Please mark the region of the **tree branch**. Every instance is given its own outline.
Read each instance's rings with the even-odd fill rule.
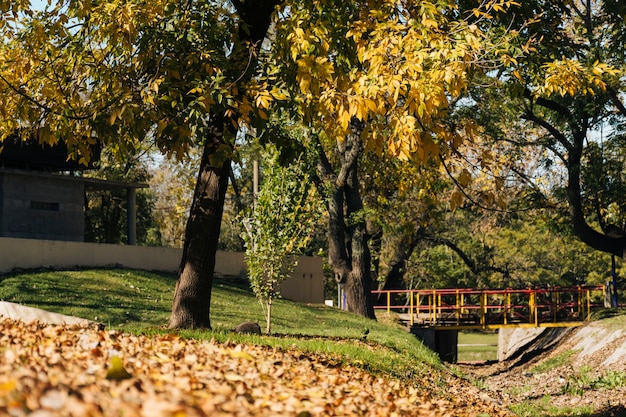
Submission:
[[[475,275],[485,272],[489,271],[501,273],[506,278],[510,278],[510,273],[507,268],[502,268],[494,266],[488,265],[479,265],[467,254],[457,245],[453,242],[451,240],[439,237],[426,236],[424,239],[433,242],[444,245],[448,247],[455,252]]]

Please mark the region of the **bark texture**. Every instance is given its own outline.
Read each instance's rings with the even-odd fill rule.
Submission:
[[[229,124],[221,114],[213,114],[210,128],[206,138],[190,213],[186,228],[184,246],[169,324],[169,328],[210,328],[210,311],[211,293],[215,263],[226,191],[230,172],[230,159],[224,158],[224,128]],[[280,1],[272,0],[232,1],[240,18],[239,41],[232,55],[233,59],[232,73],[235,79],[244,81],[250,78],[253,74],[260,47],[271,22],[271,16]]]
[[[329,216],[329,263],[338,282],[344,285],[348,311],[370,318],[375,319],[372,296],[371,257],[368,243],[369,239],[363,209],[363,204],[359,187],[358,168],[359,158],[363,151],[362,144],[358,133],[359,129],[355,128],[356,133],[351,135],[342,142],[337,143],[340,157],[340,166],[336,174],[322,148],[319,148],[319,168],[321,176],[331,190],[328,202]]]
[[[212,143],[207,143],[204,148],[189,218],[186,227],[185,241],[169,324],[169,328],[211,328],[209,315],[211,292],[215,262],[224,204],[230,169],[230,160],[217,161],[217,164],[212,163],[211,159],[215,152],[215,147],[221,143],[221,130],[215,125],[212,136]]]

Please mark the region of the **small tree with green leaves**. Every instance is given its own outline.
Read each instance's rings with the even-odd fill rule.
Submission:
[[[280,296],[280,284],[289,277],[297,265],[298,256],[306,246],[309,241],[318,218],[319,205],[314,197],[310,178],[302,159],[298,159],[287,166],[282,166],[279,162],[279,153],[273,146],[267,146],[261,156],[263,172],[262,184],[253,207],[245,213],[243,220],[244,228],[242,235],[246,248],[244,256],[248,271],[252,288],[263,308],[266,321],[266,334],[271,332],[271,308],[273,300]]]

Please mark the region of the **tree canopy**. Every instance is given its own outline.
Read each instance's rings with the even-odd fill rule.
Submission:
[[[132,0],[128,1],[60,0],[37,12],[26,0],[0,2],[0,94],[0,142],[10,135],[34,136],[41,142],[64,141],[83,163],[91,158],[89,145],[98,141],[121,153],[131,152],[147,140],[170,157],[183,158],[194,146],[202,150],[197,181],[185,235],[184,249],[170,327],[210,327],[209,310],[214,259],[236,134],[253,127],[264,136],[271,111],[286,111],[310,131],[312,144],[318,147],[322,171],[337,209],[348,209],[335,225],[347,229],[353,243],[365,248],[368,243],[357,171],[359,158],[368,153],[424,165],[458,156],[461,144],[473,142],[480,132],[469,117],[458,123],[451,119],[451,106],[465,103],[467,90],[497,74],[508,74],[508,81],[530,79],[538,86],[516,97],[530,100],[530,111],[541,105],[541,94],[564,97],[572,93],[611,92],[605,76],[615,77],[613,66],[603,61],[589,63],[579,72],[566,53],[546,63],[522,63],[521,57],[532,52],[542,26],[550,16],[561,18],[559,9],[536,1],[529,5],[503,0],[490,0],[478,3],[395,0],[216,1]],[[370,254],[363,253],[356,280],[367,297]],[[471,170],[444,165],[460,186],[470,183]],[[566,87],[584,72],[585,88]],[[462,204],[461,193],[451,193],[452,207]],[[554,29],[565,31],[577,26],[555,24]],[[533,78],[541,70],[545,78]],[[553,13],[541,14],[543,6]],[[537,113],[525,111],[528,119]]]
[[[500,13],[497,18],[511,21],[514,28],[526,28],[518,31],[522,39],[534,40],[527,54],[504,71],[492,75],[491,89],[473,89],[470,101],[471,112],[495,142],[487,141],[490,146],[506,147],[521,160],[538,149],[542,159],[537,171],[544,182],[542,189],[561,189],[568,206],[572,229],[581,240],[595,249],[623,257],[626,246],[623,218],[616,210],[621,200],[616,192],[623,181],[615,167],[621,165],[621,157],[615,145],[621,141],[626,112],[623,100],[625,63],[622,43],[625,33],[623,22],[624,6],[612,1],[578,1],[570,2],[532,1],[521,4],[515,14]]]

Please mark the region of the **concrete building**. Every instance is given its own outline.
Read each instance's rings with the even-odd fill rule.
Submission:
[[[93,168],[93,166],[82,166],[67,157],[68,151],[62,146],[53,147],[30,143],[25,143],[13,138],[4,142],[0,158],[0,237],[6,237],[84,242],[85,222],[85,191],[123,189],[127,190],[128,224],[128,244],[136,244],[136,208],[135,197],[137,188],[145,188],[148,184],[106,181],[80,176],[78,172]],[[93,149],[94,158],[99,158],[99,149]]]

